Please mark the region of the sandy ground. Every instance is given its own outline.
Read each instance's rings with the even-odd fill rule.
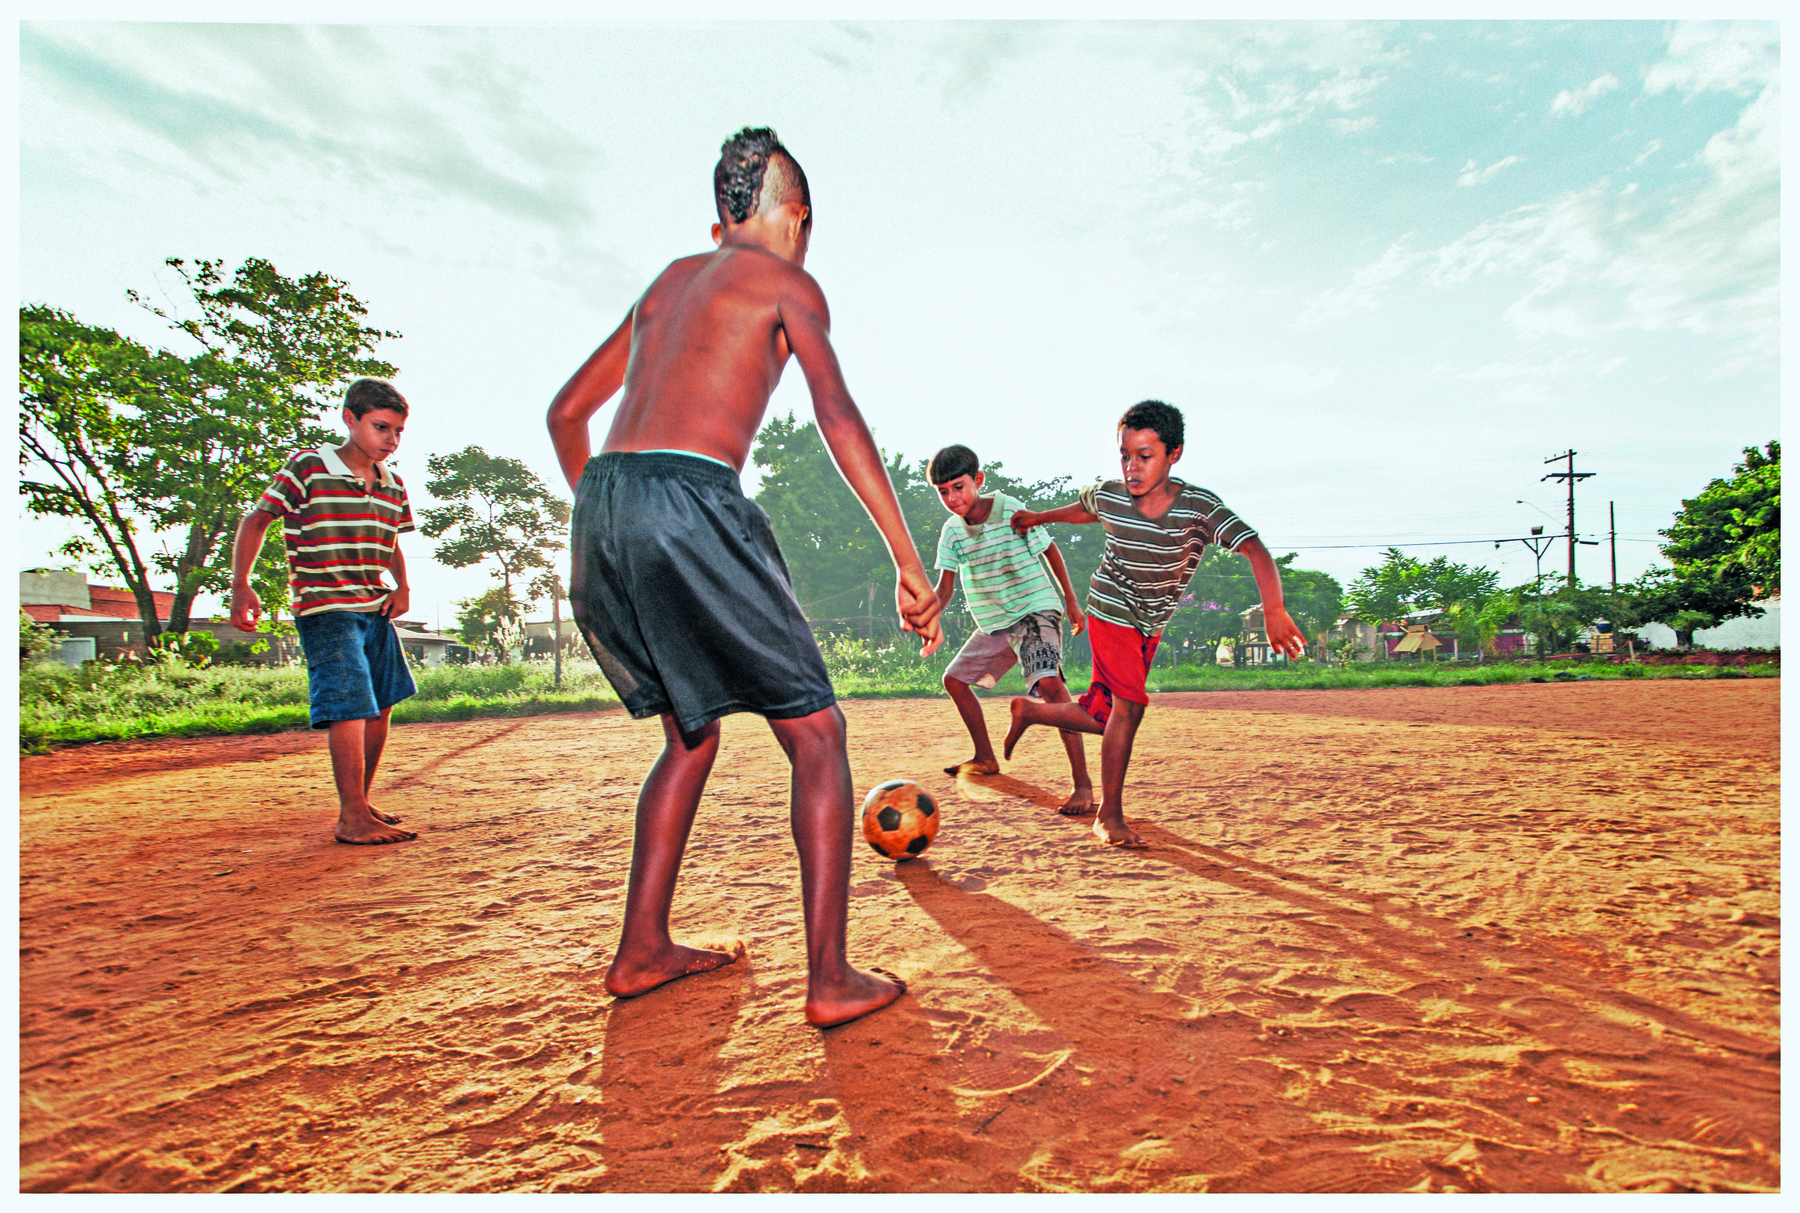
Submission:
[[[879,1015],[824,1033],[805,1026],[797,870],[785,829],[785,764],[760,721],[732,718],[675,905],[678,936],[749,942],[739,964],[621,1003],[600,990],[627,878],[633,796],[660,734],[617,713],[397,728],[377,801],[423,832],[417,843],[364,850],[331,843],[326,754],[315,735],[87,747],[21,762],[21,1187],[27,1190],[1518,1191],[1769,1190],[1779,1186],[1777,681],[1158,695],[1141,732],[1126,803],[1153,850],[1110,851],[1054,811],[1066,773],[1054,734],[1029,735],[1004,776],[956,780],[937,772],[968,744],[947,701],[847,702],[856,784],[913,775],[944,801],[944,829],[924,859],[897,868],[858,844],[851,910],[852,957],[908,977],[911,992]],[[997,738],[1006,703],[988,701]]]

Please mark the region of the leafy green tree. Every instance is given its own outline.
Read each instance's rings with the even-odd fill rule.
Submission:
[[[79,558],[97,554],[96,540],[136,599],[147,637],[157,634],[157,616],[149,582],[148,559],[139,549],[140,499],[132,476],[145,458],[135,428],[138,402],[156,399],[163,359],[111,330],[85,325],[65,312],[36,304],[20,307],[20,365],[19,456],[22,474],[20,489],[32,514],[77,519],[85,524],[92,536],[78,536],[63,546],[62,553]]]
[[[32,658],[41,656],[58,648],[65,634],[47,625],[37,623],[22,608],[19,612],[20,622],[20,661],[24,662]]]
[[[1444,607],[1444,622],[1439,628],[1440,633],[1446,631],[1480,650],[1485,657],[1498,657],[1497,639],[1504,628],[1518,618],[1521,599],[1519,590],[1493,592],[1485,601],[1478,602],[1465,600],[1451,603]]]
[[[1772,440],[1764,449],[1744,448],[1744,461],[1735,465],[1732,479],[1714,478],[1697,497],[1685,500],[1671,527],[1661,532],[1668,541],[1661,549],[1672,567],[1652,570],[1634,585],[1636,612],[1642,620],[1665,623],[1676,631],[1678,645],[1691,646],[1694,631],[1737,617],[1759,618],[1765,611],[1756,602],[1780,591],[1780,443]]]
[[[1482,604],[1498,587],[1499,573],[1486,568],[1457,564],[1440,555],[1427,563],[1408,556],[1396,548],[1388,548],[1381,565],[1364,569],[1343,595],[1343,606],[1362,621],[1375,625],[1401,620],[1405,615],[1422,610],[1443,609],[1457,603]]]
[[[506,661],[512,647],[521,642],[523,631],[520,621],[524,605],[514,599],[505,585],[495,585],[475,597],[458,601],[456,605],[460,608],[456,632],[460,639],[473,650],[490,653],[500,662]]]
[[[522,630],[524,613],[541,595],[545,582],[522,583],[533,570],[550,570],[555,553],[565,547],[571,510],[569,504],[549,491],[538,476],[519,460],[487,454],[480,446],[470,446],[450,455],[433,455],[426,461],[430,477],[425,487],[436,498],[448,504],[420,511],[420,531],[429,538],[449,537],[435,549],[436,558],[453,569],[495,561],[498,597],[491,592],[462,604],[479,603],[483,612],[507,611],[501,631]]]
[[[32,512],[80,518],[93,533],[66,544],[64,553],[109,561],[137,598],[148,644],[162,633],[150,597],[149,570],[173,577],[175,589],[167,630],[178,635],[187,631],[193,598],[203,591],[223,592],[230,580],[230,540],[235,524],[294,449],[330,442],[334,434],[319,423],[345,385],[360,375],[393,376],[394,366],[369,356],[378,340],[399,335],[361,324],[367,310],[339,281],[322,272],[288,279],[266,260],[251,258],[226,278],[221,261],[168,259],[196,310],[184,318],[129,290],[128,298],[164,320],[200,349],[190,356],[147,348],[40,304],[21,307],[21,458],[52,473],[46,480],[24,480],[22,488]],[[285,561],[277,533],[260,556],[255,580],[268,607],[285,603]],[[173,531],[177,549],[141,552],[139,535]]]

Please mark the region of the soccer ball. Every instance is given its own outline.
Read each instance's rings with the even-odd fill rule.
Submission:
[[[928,847],[938,831],[940,818],[934,800],[916,784],[908,780],[896,779],[879,784],[867,794],[863,807],[862,828],[865,839],[878,854],[902,862],[915,858]]]

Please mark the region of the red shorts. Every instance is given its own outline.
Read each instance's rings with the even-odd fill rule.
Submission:
[[[1103,725],[1108,721],[1115,697],[1139,704],[1148,704],[1146,678],[1161,635],[1145,636],[1134,628],[1115,624],[1090,616],[1087,629],[1092,655],[1092,678],[1090,688],[1079,700],[1079,704],[1094,720]]]

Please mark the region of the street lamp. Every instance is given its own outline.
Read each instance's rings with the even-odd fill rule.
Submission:
[[[1526,545],[1533,551],[1536,569],[1534,580],[1534,601],[1541,605],[1541,557],[1555,539],[1543,534],[1544,529],[1542,525],[1530,527],[1530,536],[1494,541],[1494,546],[1497,550],[1506,542],[1519,542]],[[1537,633],[1537,646],[1539,659],[1543,659],[1544,642],[1541,627]],[[1518,504],[1531,504],[1519,500]]]

